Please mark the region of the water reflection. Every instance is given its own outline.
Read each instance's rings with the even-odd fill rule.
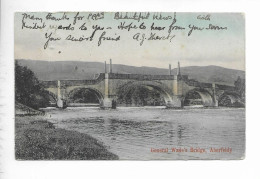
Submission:
[[[183,110],[150,109],[140,108],[123,108],[115,110],[100,110],[97,108],[75,108],[62,111],[54,109],[48,111],[52,117],[47,119],[55,123],[59,127],[70,130],[74,130],[88,134],[98,139],[108,146],[111,152],[119,155],[120,159],[194,159],[200,158],[204,159],[211,158],[215,158],[234,159],[242,156],[244,151],[245,131],[245,126],[244,109],[205,109]],[[217,153],[214,154],[210,153],[203,154],[195,153],[152,153],[150,148],[167,148],[171,149],[173,147],[180,147],[189,149],[191,147],[209,148],[212,147],[233,147],[233,154]]]

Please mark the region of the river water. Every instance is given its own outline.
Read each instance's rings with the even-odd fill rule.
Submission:
[[[63,110],[52,108],[44,109],[47,112],[46,119],[56,124],[56,127],[88,134],[102,142],[111,152],[118,155],[120,159],[140,160],[173,159],[240,159],[244,157],[245,145],[245,109],[241,108],[187,108],[180,110],[165,109],[160,107],[120,107],[115,110],[103,110],[96,107],[81,107],[75,108],[71,107]],[[179,150],[174,152],[174,148]]]

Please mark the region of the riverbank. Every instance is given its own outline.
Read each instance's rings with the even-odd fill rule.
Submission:
[[[110,152],[96,139],[88,135],[73,131],[66,130],[57,128],[50,122],[43,120],[43,116],[15,116],[15,155],[17,160],[114,160],[118,159],[118,156]]]

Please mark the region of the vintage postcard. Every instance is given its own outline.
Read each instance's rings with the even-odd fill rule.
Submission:
[[[245,159],[245,15],[241,13],[211,13],[145,12],[16,12],[14,19],[15,105],[15,160],[180,160],[203,159]]]

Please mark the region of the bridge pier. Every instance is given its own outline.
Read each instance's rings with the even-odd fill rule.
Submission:
[[[61,98],[61,87],[60,80],[58,80],[57,85],[57,107],[59,108],[63,108],[63,100]]]
[[[59,108],[63,108],[64,107],[63,104],[63,100],[62,99],[58,99],[57,102],[57,107]]]
[[[216,95],[216,91],[215,87],[216,87],[215,83],[212,83],[213,99],[213,105],[214,107],[218,107],[218,101]]]
[[[61,85],[60,80],[58,80],[57,85],[57,105],[56,103],[57,108],[63,108],[63,109],[67,107],[66,100],[63,99],[63,96],[65,95],[62,95],[61,90]]]
[[[183,92],[182,87],[183,85],[182,84],[180,70],[180,63],[178,62],[177,74],[174,76],[173,81],[172,91],[173,95],[171,98],[172,98],[172,100],[167,102],[166,105],[167,108],[183,108],[184,104],[182,94],[182,90]],[[170,72],[170,68],[169,66],[169,70]]]
[[[166,108],[171,108],[176,109],[183,108],[183,97],[179,96],[173,96],[172,99],[172,101],[168,101],[166,104]]]
[[[103,102],[100,107],[103,109],[116,109],[116,100],[112,98],[105,98],[103,101]]]
[[[106,73],[106,68],[105,71],[105,78],[104,99],[100,107],[103,109],[109,109],[107,108],[116,109],[116,101],[113,96],[110,95],[109,84],[109,74],[113,73],[112,72],[112,61],[110,58],[109,73]]]

